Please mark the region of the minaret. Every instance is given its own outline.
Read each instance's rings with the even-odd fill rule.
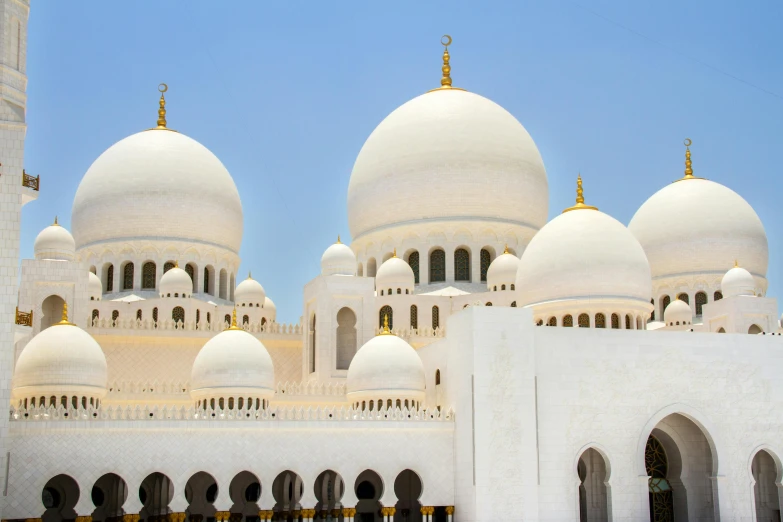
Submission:
[[[10,402],[10,389],[14,352],[14,331],[16,319],[15,311],[17,302],[21,207],[26,203],[37,198],[39,178],[23,175],[24,143],[26,132],[26,52],[29,0],[0,0],[0,113],[0,128],[3,132],[0,138],[0,227],[4,231],[0,240],[0,321],[0,405],[6,412]],[[6,484],[8,415],[1,415],[0,420],[0,484]],[[3,506],[0,502],[0,519]]]

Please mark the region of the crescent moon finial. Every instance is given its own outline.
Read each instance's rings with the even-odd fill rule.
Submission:
[[[167,84],[165,83],[160,83],[158,87],[159,92],[163,93],[167,92],[168,88]]]
[[[684,143],[685,146],[688,147],[692,144],[692,140],[690,138],[686,138],[683,143]]]
[[[448,47],[452,42],[452,38],[450,35],[446,34],[441,37],[441,43],[446,47]]]
[[[167,83],[162,83],[158,85],[158,89],[161,94],[159,102],[158,118],[157,123],[157,129],[166,129],[167,124],[166,119],[165,99],[164,94],[168,89]]]

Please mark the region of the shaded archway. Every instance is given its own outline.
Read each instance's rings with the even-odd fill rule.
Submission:
[[[580,482],[578,490],[580,522],[609,522],[609,501],[608,488],[606,483],[608,479],[608,465],[602,454],[593,448],[588,448],[580,455],[577,466],[577,472]]]
[[[51,326],[59,322],[62,318],[63,306],[66,302],[58,295],[50,295],[43,300],[42,305],[42,310],[40,322],[40,330],[42,331]]]
[[[174,487],[172,481],[165,475],[159,472],[154,472],[146,477],[142,482],[138,492],[139,499],[143,507],[139,514],[141,519],[145,521],[148,517],[165,515],[170,513],[169,504],[174,494]]]
[[[367,262],[367,277],[375,277],[377,271],[376,266],[376,262],[375,258],[370,258]]]
[[[296,522],[293,518],[293,511],[301,508],[299,502],[304,491],[303,481],[299,475],[292,471],[287,470],[280,473],[275,479],[272,486],[272,493],[275,500],[274,510],[277,516],[277,520],[292,522]]]
[[[71,477],[64,474],[60,474],[50,479],[45,485],[42,491],[41,498],[45,510],[41,518],[43,522],[61,522],[65,520],[71,520],[75,519],[77,515],[74,508],[79,499],[80,492],[77,482]]]
[[[421,522],[422,516],[420,511],[421,507],[419,500],[422,493],[422,482],[419,476],[409,468],[401,472],[396,478],[394,484],[394,489],[395,495],[398,500],[395,505],[394,522]]]
[[[336,521],[341,514],[335,510],[339,510],[342,506],[341,501],[344,491],[344,482],[341,476],[333,470],[326,470],[317,477],[314,484],[314,491],[317,502],[315,507],[316,511],[316,518],[325,522],[330,518]]]
[[[233,514],[240,514],[244,517],[252,517],[257,516],[260,509],[258,502],[261,496],[261,483],[257,476],[248,471],[241,471],[232,480],[229,487],[229,495],[232,501],[232,505],[229,511]]]
[[[124,515],[124,511],[122,507],[126,500],[128,495],[127,483],[120,477],[113,473],[109,473],[100,477],[95,483],[91,492],[91,499],[95,508],[92,514],[93,521],[104,521]]]
[[[756,453],[751,464],[751,471],[754,482],[754,499],[756,518],[758,522],[779,521],[783,510],[781,478],[783,471],[773,455],[767,451],[762,449]]]
[[[347,370],[357,350],[357,345],[356,314],[349,307],[344,307],[338,311],[336,318],[338,325],[336,329],[336,369]]]
[[[215,516],[216,509],[214,506],[214,502],[218,494],[218,486],[216,481],[212,475],[203,471],[200,471],[191,476],[186,484],[184,493],[188,506],[186,510],[187,516],[196,515],[201,516],[203,521]]]
[[[382,522],[382,517],[380,512],[381,506],[380,499],[383,494],[383,483],[379,475],[374,470],[364,470],[357,478],[354,486],[355,494],[358,500],[356,507],[357,512],[354,520],[364,522]]]
[[[762,333],[764,331],[758,325],[754,324],[753,324],[749,327],[748,332],[748,334],[755,335]]]

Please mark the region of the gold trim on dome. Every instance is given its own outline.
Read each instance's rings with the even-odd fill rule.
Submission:
[[[444,35],[441,39],[441,43],[444,47],[441,84],[439,88],[432,89],[427,92],[432,92],[444,90],[454,90],[465,91],[465,89],[457,88],[452,86],[452,80],[450,74],[451,70],[450,61],[450,56],[448,50],[449,45],[452,43],[452,39],[450,35]]]
[[[579,173],[577,180],[577,190],[576,205],[565,209],[563,212],[564,213],[574,210],[598,210],[598,208],[593,206],[585,205],[584,202],[585,201],[583,193],[582,182],[581,176]]]
[[[692,163],[691,158],[691,153],[689,148],[693,141],[689,138],[687,138],[682,142],[686,146],[685,159],[685,166],[684,177],[674,182],[679,181],[694,179],[704,179],[706,178],[697,177],[693,175]]]
[[[236,313],[236,309],[235,307],[232,311],[232,318],[231,325],[225,330],[223,331],[236,330],[243,330],[243,329],[237,326]]]
[[[68,317],[68,311],[67,302],[64,302],[63,306],[62,313],[61,321],[52,326],[58,326],[62,325],[75,326],[73,323],[69,322]]]

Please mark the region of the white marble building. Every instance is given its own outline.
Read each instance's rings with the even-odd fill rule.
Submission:
[[[579,177],[576,204],[549,221],[547,173],[533,139],[513,116],[492,101],[452,85],[449,51],[444,51],[441,86],[406,103],[382,121],[363,146],[350,177],[347,209],[353,241],[329,245],[321,259],[321,274],[305,286],[300,323],[278,324],[275,305],[256,279],[237,275],[244,226],[240,196],[228,171],[207,148],[170,127],[162,93],[155,125],[121,140],[100,155],[84,175],[73,203],[71,232],[54,222],[35,240],[35,259],[18,259],[20,206],[34,199],[40,180],[22,175],[26,2],[0,0],[4,13],[3,57],[2,93],[2,271],[0,391],[11,412],[0,424],[3,520],[190,521],[431,522],[519,520],[540,521],[779,521],[783,499],[783,347],[775,299],[766,296],[767,237],[754,209],[731,189],[696,176],[687,148],[685,175],[650,197],[627,226],[587,203]]]

